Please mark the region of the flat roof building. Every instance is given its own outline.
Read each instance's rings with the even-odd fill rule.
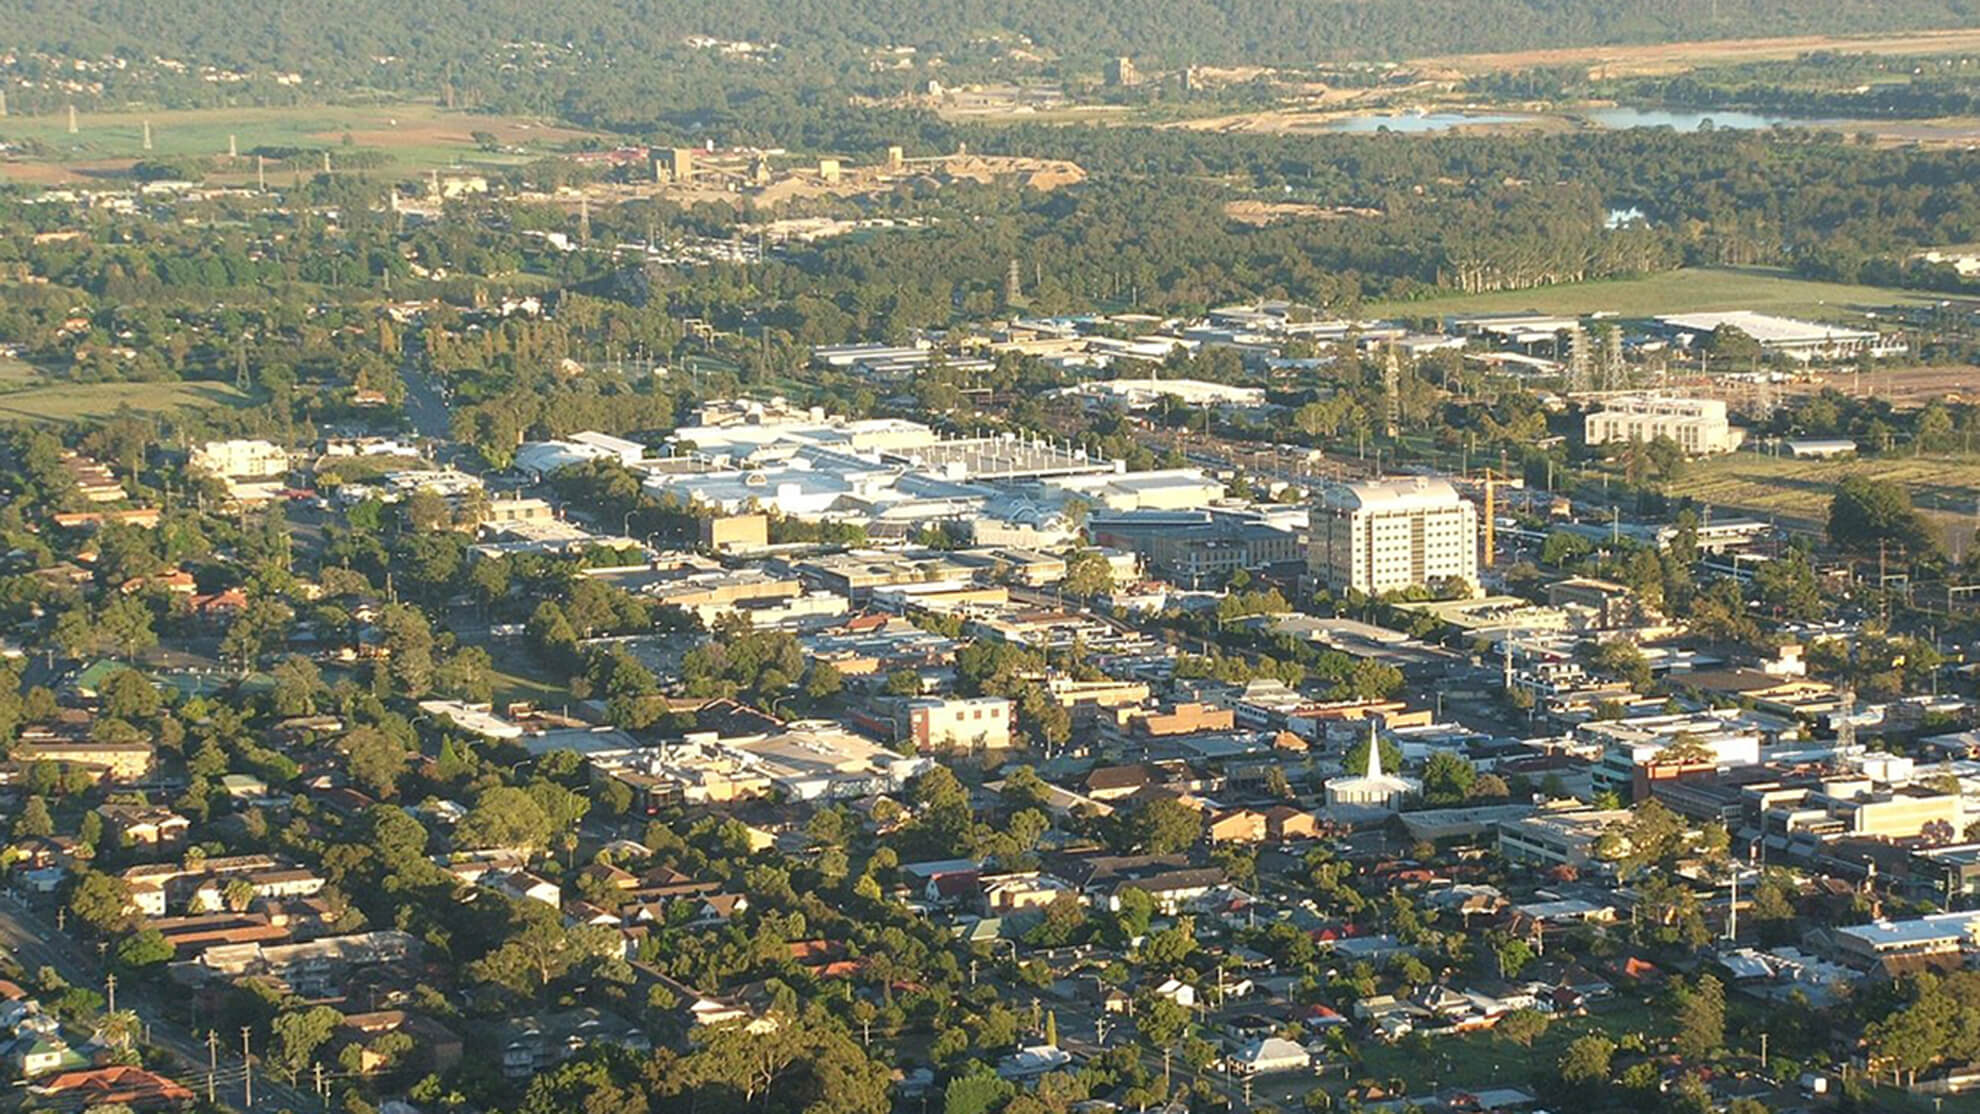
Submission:
[[[1667,330],[1675,334],[1689,334],[1695,337],[1712,333],[1724,325],[1735,328],[1756,340],[1764,352],[1777,353],[1798,361],[1847,359],[1866,351],[1881,351],[1879,334],[1871,331],[1808,322],[1750,311],[1739,310],[1662,316],[1656,320]]]
[[[1629,820],[1632,814],[1627,808],[1548,813],[1500,823],[1498,827],[1500,855],[1510,860],[1540,866],[1563,865],[1582,867],[1595,861],[1593,851],[1596,841],[1612,827]]]
[[[1349,589],[1373,595],[1457,579],[1474,587],[1478,582],[1478,529],[1476,509],[1445,479],[1416,478],[1327,485],[1312,513],[1308,554],[1309,573],[1332,589]]]
[[[1584,422],[1585,440],[1590,447],[1613,443],[1646,442],[1665,437],[1690,456],[1709,455],[1734,451],[1743,442],[1744,432],[1729,426],[1724,400],[1634,396],[1604,399],[1601,409],[1586,415]]]

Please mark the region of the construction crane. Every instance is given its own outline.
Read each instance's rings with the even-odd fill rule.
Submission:
[[[1483,548],[1481,567],[1490,568],[1495,564],[1497,488],[1499,484],[1512,481],[1516,478],[1503,470],[1504,464],[1502,459],[1501,468],[1497,469],[1486,467],[1477,469],[1472,477],[1481,484],[1483,496],[1482,508],[1483,528],[1482,536]]]

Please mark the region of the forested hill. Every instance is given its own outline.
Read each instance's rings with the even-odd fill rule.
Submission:
[[[951,51],[984,37],[1025,35],[1046,52],[1075,60],[1126,54],[1153,61],[1294,63],[1349,58],[1408,58],[1440,53],[1631,42],[1964,26],[1980,23],[1979,0],[1411,0],[142,0],[8,0],[8,47],[78,53],[156,54],[245,67],[291,69],[321,77],[359,78],[382,57],[396,58],[417,74],[483,62],[512,42],[569,43],[598,61],[634,68],[692,35],[776,43],[810,55],[848,57],[857,48],[897,43]]]

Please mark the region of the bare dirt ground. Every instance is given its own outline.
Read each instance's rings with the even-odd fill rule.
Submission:
[[[1805,36],[1735,39],[1646,45],[1558,48],[1498,53],[1439,56],[1414,61],[1425,77],[1439,75],[1457,79],[1474,74],[1550,66],[1587,65],[1605,77],[1667,74],[1710,65],[1759,60],[1792,58],[1816,50],[1897,55],[1955,53],[1980,48],[1980,27],[1861,36]]]
[[[1322,220],[1341,220],[1351,216],[1374,217],[1382,216],[1380,210],[1322,206],[1313,204],[1293,202],[1268,202],[1252,200],[1240,200],[1227,203],[1224,207],[1225,215],[1233,221],[1260,227],[1285,221],[1309,219]]]
[[[1885,399],[1897,410],[1916,409],[1936,400],[1951,403],[1980,401],[1980,368],[1965,366],[1918,368],[1880,368],[1863,375],[1846,368],[1825,369],[1788,382],[1769,386],[1672,373],[1667,385],[1686,394],[1722,398],[1737,407],[1750,407],[1766,399],[1781,403],[1833,389],[1847,396]]]

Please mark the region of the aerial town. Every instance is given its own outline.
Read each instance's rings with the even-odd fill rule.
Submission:
[[[1382,62],[1349,36],[1299,63],[1296,31],[1249,1],[1197,44],[1127,22],[1120,47],[1015,7],[1003,31],[907,20],[901,0],[836,0],[797,22],[745,2],[724,29],[667,0],[642,32],[579,0],[569,37],[465,22],[435,38],[368,0],[325,5],[347,38],[330,61],[283,52],[303,26],[223,0],[254,60],[179,30],[91,32],[41,11],[0,77],[0,1113],[687,1114],[1086,1114],[1980,1111],[1980,100],[1961,17],[1909,0],[1881,27],[1810,22],[1788,48],[1701,17],[1668,33],[1545,27],[1582,54],[1543,63],[1425,15],[1420,58]],[[1718,119],[1611,122],[1620,110]]]

